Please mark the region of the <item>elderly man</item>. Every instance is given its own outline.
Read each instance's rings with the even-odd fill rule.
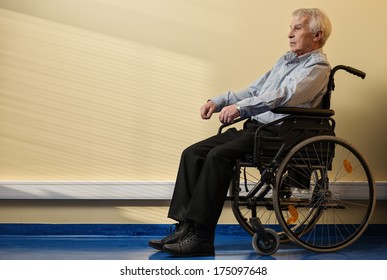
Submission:
[[[215,229],[224,204],[236,159],[243,159],[245,154],[253,153],[254,133],[259,126],[282,117],[282,115],[274,114],[271,110],[277,107],[296,107],[319,108],[326,89],[330,71],[330,66],[322,49],[331,32],[330,20],[318,9],[300,9],[293,12],[288,36],[290,51],[284,54],[277,62],[274,67],[244,90],[237,92],[230,92],[208,100],[200,109],[202,119],[209,119],[215,113],[219,113],[219,120],[223,123],[232,123],[237,117],[249,117],[242,130],[233,128],[192,145],[183,151],[178,172],[173,195],[169,210],[168,217],[177,221],[176,228],[172,234],[160,240],[152,240],[148,242],[151,247],[164,251],[176,256],[206,256],[215,254],[214,243]]]

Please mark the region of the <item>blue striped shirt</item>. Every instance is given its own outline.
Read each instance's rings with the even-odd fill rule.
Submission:
[[[304,55],[298,56],[292,52],[288,52],[280,58],[273,68],[254,82],[247,88],[238,92],[234,92],[230,91],[217,97],[211,99],[215,104],[217,113],[224,107],[229,105],[236,104],[240,106],[240,111],[241,117],[249,117],[262,123],[267,123],[283,117],[285,115],[275,114],[269,111],[277,107],[295,107],[320,108],[323,96],[326,91],[330,72],[330,66],[326,55],[322,52],[322,48]]]

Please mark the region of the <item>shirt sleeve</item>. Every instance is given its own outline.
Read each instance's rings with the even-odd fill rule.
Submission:
[[[247,88],[236,92],[230,91],[217,97],[212,98],[210,99],[216,106],[216,110],[217,112],[221,111],[222,108],[230,105],[235,104],[243,100],[248,99],[254,97],[254,92],[259,92],[263,86],[266,81],[267,77],[269,76],[271,71],[269,71],[264,75],[262,76],[254,82]]]
[[[241,109],[241,116],[243,117],[254,116],[273,109],[277,107],[315,107],[321,103],[322,96],[326,87],[328,81],[330,68],[329,64],[323,61],[314,62],[312,63],[308,63],[301,70],[292,72],[284,78],[279,87],[274,90],[259,92],[248,98],[246,98],[237,102]]]

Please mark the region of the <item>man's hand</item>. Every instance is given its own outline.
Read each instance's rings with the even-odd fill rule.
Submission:
[[[223,108],[220,113],[219,118],[220,122],[224,123],[225,125],[226,123],[228,124],[233,122],[236,118],[240,116],[240,114],[236,107],[235,103],[234,105],[230,105],[226,107]]]
[[[209,100],[202,106],[200,110],[202,120],[203,119],[210,119],[212,115],[215,111],[216,109],[216,105],[210,100]]]

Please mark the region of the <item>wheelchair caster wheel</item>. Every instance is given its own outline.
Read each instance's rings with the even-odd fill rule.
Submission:
[[[262,255],[271,255],[275,253],[278,249],[280,244],[280,239],[276,231],[272,229],[268,228],[267,228],[265,229],[264,229],[266,234],[268,238],[267,242],[265,242],[261,239],[259,239],[259,237],[257,233],[253,234],[252,245],[253,247],[256,252]]]

